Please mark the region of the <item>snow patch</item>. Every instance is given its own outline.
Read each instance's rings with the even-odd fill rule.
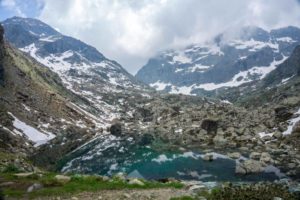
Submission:
[[[291,37],[280,37],[282,38],[278,38],[275,40],[282,42],[293,43],[298,41],[293,40]]]
[[[21,131],[21,134],[26,136],[27,138],[35,143],[35,146],[39,146],[39,145],[47,143],[50,140],[56,137],[55,136],[55,135],[51,133],[47,132],[47,133],[42,132],[32,127],[21,121],[11,113],[9,111],[8,114],[12,116],[14,118],[13,125],[15,128],[14,133],[15,131],[18,135]]]
[[[165,155],[163,154],[161,155],[160,155],[156,158],[152,159],[153,162],[161,163],[164,162],[171,161],[173,160],[169,158]]]
[[[283,135],[288,135],[292,133],[293,129],[296,124],[296,123],[300,121],[300,107],[299,109],[295,114],[295,115],[299,115],[299,116],[288,121],[289,123],[289,125],[286,131],[283,132]]]

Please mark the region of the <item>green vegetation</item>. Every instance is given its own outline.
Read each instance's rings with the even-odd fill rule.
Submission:
[[[166,188],[181,188],[184,186],[182,184],[177,182],[163,183],[158,182],[154,181],[149,181],[141,180],[145,185],[130,184],[125,180],[118,178],[106,179],[101,176],[90,176],[72,175],[70,181],[66,183],[63,183],[57,180],[54,173],[38,174],[34,174],[24,177],[18,177],[11,173],[6,173],[4,174],[0,174],[0,177],[4,178],[7,181],[12,181],[16,182],[16,184],[6,188],[5,187],[3,191],[4,195],[12,197],[18,197],[27,196],[31,198],[45,196],[61,196],[83,192],[94,192],[102,190],[121,189],[143,189]],[[35,183],[39,183],[43,185],[42,189],[27,193],[27,188]]]
[[[256,184],[257,185],[249,185],[233,186],[229,186],[222,188],[214,188],[210,193],[206,191],[204,191],[198,194],[199,196],[203,196],[204,197],[208,200],[244,200],[248,199],[263,200],[273,200],[275,196],[285,200],[293,200],[297,199],[294,195],[289,192],[288,189],[280,185],[272,184],[273,185],[267,184],[260,185]]]

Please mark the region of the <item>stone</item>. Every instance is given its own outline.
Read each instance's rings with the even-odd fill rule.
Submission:
[[[43,185],[39,183],[34,183],[34,184],[29,187],[28,186],[27,192],[29,193],[43,188]]]
[[[289,111],[290,110],[286,107],[282,106],[283,107],[279,107],[275,108],[275,116],[278,121],[286,121],[292,117],[293,113]]]
[[[274,197],[273,200],[284,200],[282,198],[278,197]]]
[[[13,175],[20,178],[25,178],[30,176],[34,174],[35,173],[30,172],[28,173],[18,173]]]
[[[261,153],[256,152],[252,152],[249,157],[251,158],[249,159],[259,160],[261,156]]]
[[[217,133],[218,125],[218,121],[213,119],[205,119],[202,121],[201,128],[205,130],[206,130],[208,134],[215,134]]]
[[[267,163],[272,163],[272,159],[270,154],[266,152],[264,152],[261,154],[260,161],[260,162]]]
[[[200,191],[199,192],[207,187],[203,186],[205,185],[201,185],[197,184],[199,185],[192,185],[191,188],[190,186],[188,190],[191,191],[195,192],[198,191],[196,192]]]
[[[128,199],[132,198],[131,197],[131,195],[127,193],[124,193],[123,196]]]
[[[56,175],[55,178],[58,182],[66,184],[64,183],[68,183],[71,179],[71,177],[63,175]]]
[[[229,155],[227,156],[233,159],[239,159],[241,156],[242,155],[238,152],[232,152],[234,153],[230,153],[226,154]]]
[[[122,124],[118,122],[114,124],[110,127],[110,133],[113,135],[117,136],[121,136],[122,134]]]
[[[76,197],[72,197],[71,200],[80,200]]]
[[[143,186],[145,185],[143,182],[138,179],[132,179],[130,180],[129,180],[128,184],[132,185],[136,185]]]
[[[236,166],[235,173],[240,174],[244,174],[259,173],[263,171],[264,169],[264,168],[261,162],[255,160],[251,160],[251,159],[243,162],[237,163]]]
[[[227,143],[227,139],[226,139],[221,135],[216,135],[213,140],[214,144],[218,146],[225,146]]]
[[[213,155],[208,153],[204,155],[202,159],[206,161],[213,161]]]
[[[283,138],[281,137],[283,136],[281,132],[277,131],[276,131],[273,136],[277,139]]]

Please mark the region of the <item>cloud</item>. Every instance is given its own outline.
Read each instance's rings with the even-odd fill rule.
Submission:
[[[132,73],[136,72],[138,68],[145,64],[148,58],[154,55],[159,51],[164,49],[181,47],[193,43],[203,42],[210,39],[217,34],[226,30],[236,30],[245,25],[255,25],[268,29],[291,25],[299,26],[300,20],[300,6],[297,0],[195,0],[63,0],[43,0],[43,7],[38,17],[50,25],[59,29],[62,33],[76,37],[96,47],[109,58],[116,60]]]
[[[26,16],[22,11],[21,9],[17,4],[15,0],[1,0],[0,5],[2,7],[5,9],[6,9],[14,13],[14,15],[20,16],[22,17],[26,17]]]

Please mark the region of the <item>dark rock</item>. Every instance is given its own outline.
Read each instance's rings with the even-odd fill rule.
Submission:
[[[210,119],[206,119],[202,121],[201,128],[206,130],[208,134],[212,133],[216,134],[217,133],[218,125],[218,121]]]
[[[275,116],[278,121],[285,121],[289,119],[290,119],[290,117],[294,114],[292,113],[291,113],[287,107],[277,107],[279,108],[275,108]]]
[[[117,136],[121,136],[122,134],[122,124],[118,122],[114,124],[110,127],[110,133],[113,135]]]

